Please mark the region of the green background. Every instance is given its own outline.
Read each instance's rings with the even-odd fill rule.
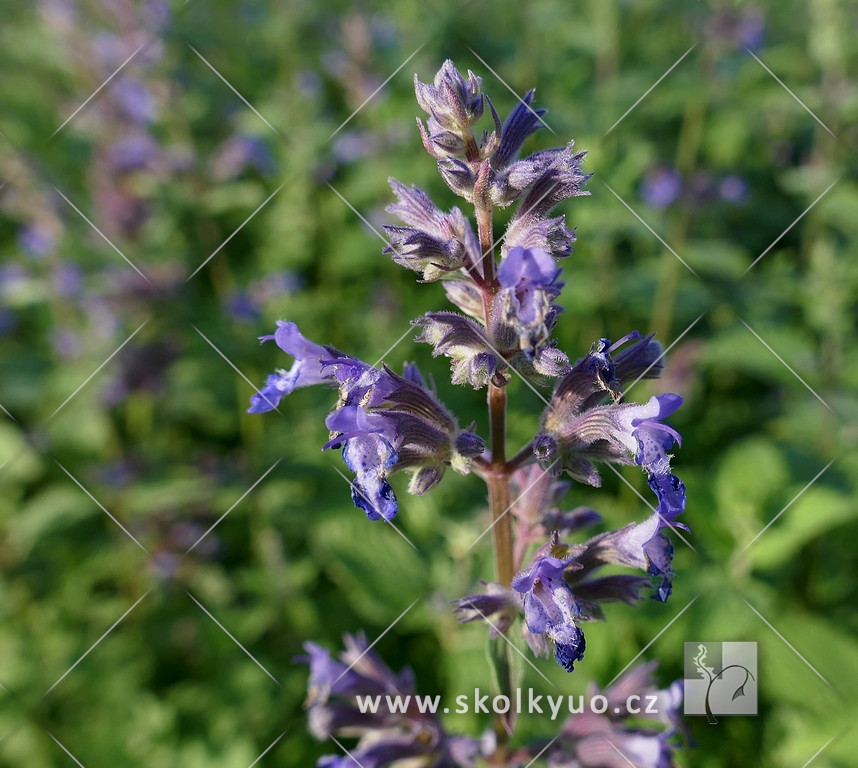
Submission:
[[[403,2],[189,2],[159,21],[154,3],[28,2],[7,2],[0,32],[0,405],[0,684],[0,764],[14,766],[73,765],[49,733],[85,766],[248,766],[285,731],[258,765],[308,766],[337,746],[313,742],[304,725],[306,667],[293,661],[308,638],[334,649],[344,631],[377,636],[413,602],[419,600],[376,647],[392,668],[414,667],[420,692],[454,696],[490,685],[483,626],[457,626],[448,603],[493,574],[489,537],[468,548],[488,523],[484,489],[476,478],[451,475],[426,498],[406,497],[403,477],[394,481],[402,503],[397,523],[416,547],[352,507],[336,455],[320,453],[333,393],[316,388],[297,391],[272,415],[245,414],[253,383],[291,360],[255,340],[281,318],[297,321],[307,336],[374,363],[405,333],[413,316],[445,305],[440,285],[423,285],[379,253],[384,245],[338,194],[376,228],[390,222],[388,176],[425,188],[442,209],[457,204],[418,142],[411,77],[429,81],[446,57],[479,75],[502,116],[533,86],[555,136],[541,130],[526,152],[574,140],[587,154],[590,195],[561,205],[579,238],[565,269],[559,344],[574,360],[598,337],[654,330],[671,349],[664,381],[637,385],[635,399],[674,390],[687,401],[671,422],[685,437],[673,465],[687,485],[691,550],[677,540],[675,592],[667,605],[608,606],[608,622],[587,626],[587,656],[571,676],[547,659],[536,664],[563,693],[582,693],[590,680],[604,685],[657,636],[640,659],[659,659],[662,683],[681,677],[685,640],[758,642],[760,716],[688,721],[698,747],[680,752],[681,766],[803,766],[826,744],[813,766],[854,766],[858,663],[855,557],[858,411],[855,139],[858,110],[858,14],[855,3],[822,0],[745,5],[666,2]],[[119,173],[110,148],[131,129],[118,108],[125,77],[145,86],[151,121],[141,129],[161,148],[146,168]],[[416,359],[463,424],[474,420],[485,435],[484,394],[448,384],[446,363],[407,337],[384,359],[393,366]],[[574,488],[567,505],[591,504],[615,528],[648,513],[631,488],[607,471],[603,490]],[[513,381],[509,446],[514,450],[532,436],[543,404]],[[236,135],[254,140],[257,164],[231,171],[223,155]],[[668,205],[655,205],[647,186],[658,173],[678,174],[683,189]],[[557,726],[538,716],[523,716],[516,739],[554,735]],[[117,62],[144,48],[56,133],[117,67],[97,58],[111,44]],[[23,234],[36,223],[56,241],[46,252],[29,252]],[[490,724],[485,716],[448,717],[449,727],[476,736]],[[612,131],[605,133],[692,45],[693,49]],[[199,606],[203,605],[277,680],[270,679]],[[182,553],[241,498],[240,502],[189,555]],[[202,60],[201,55],[265,118],[263,122]],[[643,494],[643,477],[631,467],[622,477]],[[732,201],[719,193],[726,178],[742,192]],[[45,696],[46,692],[104,633],[108,634]],[[694,269],[691,273],[623,203]],[[529,668],[524,686],[547,687]]]

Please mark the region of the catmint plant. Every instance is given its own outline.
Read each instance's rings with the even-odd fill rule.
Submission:
[[[413,363],[400,374],[304,338],[294,321],[280,321],[271,339],[294,360],[290,368],[275,371],[252,399],[250,413],[271,411],[295,388],[323,383],[337,388],[336,404],[325,422],[330,434],[324,450],[338,449],[352,474],[351,501],[371,520],[391,520],[401,507],[389,479],[400,471],[411,474],[408,493],[424,495],[441,482],[447,469],[477,476],[487,483],[494,544],[496,578],[453,604],[460,622],[485,622],[494,641],[498,669],[512,632],[519,631],[535,656],[551,656],[569,673],[586,655],[585,623],[604,618],[604,602],[636,603],[648,595],[665,602],[672,590],[672,546],[667,534],[685,508],[685,487],[672,471],[670,452],[682,439],[666,421],[683,402],[677,394],[659,394],[642,403],[627,402],[624,393],[633,382],[661,374],[664,353],[653,337],[633,330],[615,341],[601,337],[574,363],[557,344],[553,332],[561,314],[562,266],[577,237],[562,215],[551,215],[558,203],[586,193],[583,155],[570,144],[520,157],[523,143],[541,127],[544,110],[534,108],[531,90],[502,122],[476,74],[463,75],[447,60],[430,84],[415,78],[416,101],[428,117],[417,121],[422,142],[450,190],[473,211],[473,221],[459,206],[443,210],[423,190],[391,179],[394,201],[387,210],[401,222],[387,227],[389,255],[425,283],[440,282],[453,308],[430,312],[414,320],[421,341],[449,360],[452,383],[486,390],[490,425],[486,440],[451,413]],[[592,712],[571,716],[543,756],[543,745],[512,747],[514,717],[500,717],[491,738],[475,739],[447,734],[440,719],[414,711],[370,713],[355,708],[354,696],[367,693],[413,694],[415,682],[409,671],[394,676],[360,636],[346,636],[346,650],[337,662],[328,651],[308,642],[310,729],[321,739],[335,734],[359,736],[354,754],[361,765],[470,766],[483,759],[492,765],[524,765],[536,758],[553,767],[621,765],[613,746],[622,745],[640,766],[669,767],[680,697],[676,686],[660,693],[663,719],[655,728]],[[566,508],[563,501],[576,483],[600,487],[602,464],[639,465],[654,496],[655,510],[648,518],[577,541],[574,535],[602,521],[594,510],[584,507]],[[508,456],[506,434],[507,386],[515,375],[545,393],[546,406],[528,443]],[[631,670],[605,697],[655,690],[651,666]],[[496,241],[493,210],[516,206],[503,235]],[[322,757],[318,766],[349,765],[350,757]],[[502,692],[511,693],[511,679],[497,674]],[[603,572],[605,566],[626,566],[632,573]]]

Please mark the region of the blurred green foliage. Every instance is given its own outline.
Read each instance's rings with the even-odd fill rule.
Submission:
[[[419,601],[376,646],[392,668],[414,667],[421,692],[454,695],[490,684],[483,627],[456,625],[447,604],[493,573],[489,537],[468,548],[487,523],[484,491],[476,479],[451,476],[427,498],[404,498],[398,523],[417,548],[352,508],[334,456],[320,453],[332,393],[301,389],[264,418],[243,413],[254,384],[288,361],[274,346],[255,343],[280,317],[295,320],[309,337],[373,362],[401,337],[413,317],[444,302],[440,285],[423,286],[379,254],[383,245],[340,196],[376,228],[387,221],[388,176],[426,188],[442,209],[457,204],[418,143],[411,76],[429,79],[447,56],[478,74],[502,115],[532,86],[552,128],[531,140],[529,152],[569,140],[588,150],[591,195],[563,206],[580,239],[565,269],[559,343],[575,359],[598,337],[653,330],[671,347],[665,378],[651,391],[677,391],[687,400],[672,422],[685,436],[674,466],[687,485],[691,549],[677,541],[675,593],[668,604],[608,610],[608,623],[587,627],[588,657],[570,677],[549,661],[537,662],[563,692],[581,693],[591,679],[604,685],[638,653],[660,660],[663,683],[681,676],[684,640],[756,640],[759,644],[760,716],[690,723],[698,748],[682,751],[682,766],[802,766],[833,737],[813,766],[854,766],[858,640],[856,535],[858,396],[855,142],[858,119],[858,14],[843,0],[766,4],[653,2],[515,3],[244,2],[179,4],[160,22],[156,3],[14,1],[0,30],[0,183],[0,404],[0,684],[0,762],[9,766],[72,765],[47,731],[87,766],[248,766],[284,731],[260,765],[306,766],[337,747],[311,741],[302,711],[307,669],[294,660],[308,638],[335,649],[346,631],[377,637],[415,598]],[[613,527],[643,517],[643,478],[631,471],[597,491],[575,488],[568,505],[592,504]],[[483,395],[445,383],[446,364],[406,339],[385,358],[394,367],[411,358],[433,373],[444,402],[485,433]],[[510,445],[518,447],[532,436],[542,403],[513,382]],[[116,143],[137,131],[156,143],[156,157],[130,170],[117,170]],[[523,716],[519,736],[552,736],[556,727],[539,716]],[[477,736],[489,724],[479,715],[450,715],[448,726]],[[140,44],[145,47],[54,136],[56,130]],[[230,139],[254,147],[256,161],[229,166]],[[152,113],[142,120],[124,115],[119,89]],[[693,45],[693,51],[606,135],[607,130]],[[204,606],[275,678],[275,684],[198,605]],[[200,57],[204,57],[278,132],[248,108]],[[524,686],[545,685],[528,669]]]

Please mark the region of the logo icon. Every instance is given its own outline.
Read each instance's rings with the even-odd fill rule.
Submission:
[[[684,647],[684,715],[705,715],[711,725],[717,723],[716,715],[757,715],[757,642],[685,642]]]

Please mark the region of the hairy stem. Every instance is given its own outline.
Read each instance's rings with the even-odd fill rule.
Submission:
[[[510,505],[510,487],[509,482],[511,471],[506,464],[506,418],[507,396],[505,387],[490,383],[488,393],[491,451],[491,464],[486,476],[489,492],[490,507],[492,512],[494,545],[497,576],[499,582],[506,586],[510,585],[513,574],[513,537],[510,517],[507,513]],[[480,168],[474,190],[475,210],[482,258],[483,278],[482,293],[487,331],[491,321],[491,308],[498,289],[493,248],[492,207],[486,193],[489,165],[484,163]]]
[[[505,586],[510,586],[513,575],[513,542],[511,517],[508,512],[511,501],[509,474],[506,464],[505,449],[505,428],[507,395],[505,387],[500,387],[490,384],[488,393],[492,454],[492,470],[488,477],[489,497],[493,523],[493,532],[496,568],[498,581]]]
[[[493,523],[492,527],[497,581],[509,588],[513,577],[513,537],[511,517],[508,513],[510,505],[510,478],[512,470],[506,462],[506,419],[507,395],[502,369],[496,372],[496,383],[490,381],[488,390],[491,460],[481,473],[487,482]],[[490,170],[488,162],[484,162],[476,169],[478,177],[474,187],[474,204],[481,254],[482,278],[481,289],[487,338],[490,338],[491,312],[499,287],[495,263],[492,218],[492,205],[487,193]],[[490,764],[501,766],[507,765],[509,736],[503,714],[496,714],[493,725],[498,743]],[[498,681],[502,691],[507,687],[503,681]],[[512,691],[505,691],[508,696]]]
[[[492,237],[492,211],[490,207],[482,208],[478,206],[476,210],[477,217],[478,231],[482,256],[482,265],[483,279],[486,286],[493,287],[496,279],[494,255]]]

